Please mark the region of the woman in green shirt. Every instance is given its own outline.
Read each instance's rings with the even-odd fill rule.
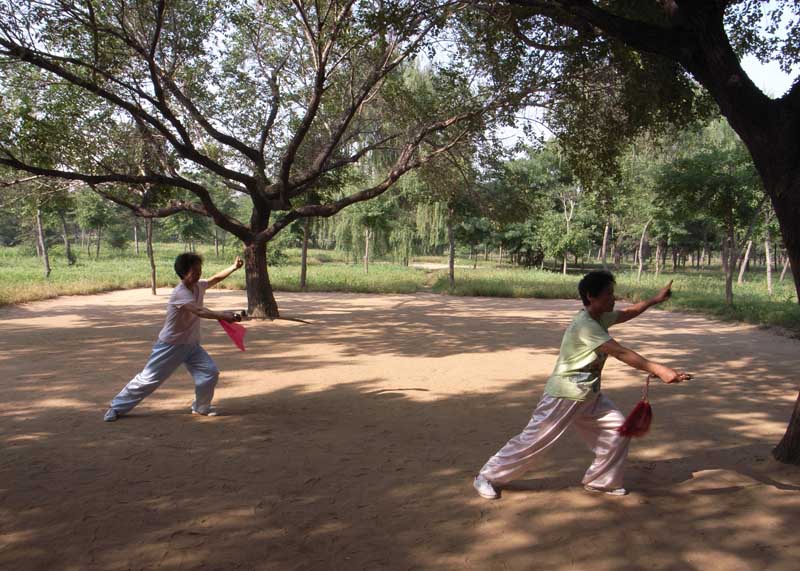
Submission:
[[[587,490],[614,495],[624,495],[628,492],[622,487],[623,473],[630,438],[622,436],[617,430],[626,419],[609,398],[600,392],[601,373],[608,354],[635,368],[659,377],[664,383],[676,383],[692,378],[689,374],[651,361],[617,343],[608,333],[608,328],[636,317],[650,307],[669,299],[672,281],[650,300],[640,302],[626,309],[615,311],[614,276],[608,271],[593,271],[585,276],[577,286],[585,308],[576,315],[564,334],[557,363],[546,384],[544,394],[525,429],[506,444],[486,463],[475,478],[474,485],[480,496],[489,499],[499,498],[498,488],[514,480],[531,467],[541,453],[556,441],[570,425],[574,425],[595,455],[595,459],[585,474],[582,482]]]

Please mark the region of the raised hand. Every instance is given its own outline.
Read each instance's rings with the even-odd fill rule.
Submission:
[[[665,301],[671,297],[672,293],[671,289],[673,281],[672,279],[668,284],[657,293],[653,300],[657,303],[661,303]]]

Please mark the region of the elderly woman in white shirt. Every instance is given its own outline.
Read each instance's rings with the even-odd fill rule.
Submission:
[[[195,399],[192,405],[192,413],[207,416],[216,416],[217,412],[211,405],[219,372],[214,362],[200,344],[200,318],[220,320],[231,322],[241,319],[233,312],[228,311],[220,312],[211,310],[203,306],[204,291],[226,278],[243,265],[238,255],[233,264],[207,280],[200,279],[202,274],[202,257],[193,253],[183,253],[176,257],[174,268],[181,281],[173,290],[168,302],[165,323],[144,369],[132,379],[112,401],[104,416],[105,421],[112,422],[130,411],[160,386],[181,364],[185,365],[195,382]]]

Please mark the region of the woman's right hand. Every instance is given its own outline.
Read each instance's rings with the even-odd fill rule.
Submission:
[[[667,367],[663,367],[663,370],[658,373],[659,378],[665,383],[668,384],[679,383],[691,379],[692,375],[683,371],[674,369]]]

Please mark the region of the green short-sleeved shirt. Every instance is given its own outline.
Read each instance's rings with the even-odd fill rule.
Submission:
[[[618,311],[604,313],[598,322],[592,318],[586,310],[582,310],[573,320],[567,329],[562,340],[559,356],[553,372],[547,381],[544,392],[549,396],[580,401],[586,400],[590,394],[599,392],[601,383],[601,373],[608,355],[595,351],[599,346],[612,339],[607,329],[617,321]]]

